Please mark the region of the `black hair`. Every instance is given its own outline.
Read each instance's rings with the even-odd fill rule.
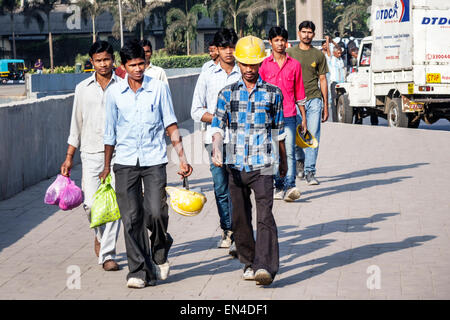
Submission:
[[[154,51],[152,49],[152,45],[150,41],[146,39],[142,40],[139,43],[142,47],[149,46],[150,50],[150,51]]]
[[[316,28],[314,23],[311,21],[306,20],[306,21],[301,22],[299,25],[299,26],[298,30],[300,31],[304,28],[308,28],[312,30],[314,32],[315,32],[315,28]]]
[[[211,41],[210,41],[208,46],[210,47],[211,46],[216,46],[215,42],[213,40]]]
[[[230,46],[234,47],[237,43],[238,39],[237,35],[234,29],[221,28],[220,30],[215,33],[213,43],[218,47],[230,47]]]
[[[141,58],[145,60],[145,53],[143,48],[140,44],[138,40],[130,40],[125,43],[125,44],[120,51],[120,55],[122,64],[124,65],[130,60],[138,58]]]
[[[321,44],[322,45],[326,43],[326,40],[323,40]]]
[[[111,55],[114,60],[114,54],[113,47],[108,42],[104,41],[97,41],[91,45],[89,52],[89,56],[92,58],[94,54],[104,52],[106,51],[107,53],[111,54]]]
[[[268,35],[268,39],[271,40],[274,38],[278,36],[280,36],[287,41],[288,39],[288,32],[285,28],[278,26],[273,26],[269,31]]]

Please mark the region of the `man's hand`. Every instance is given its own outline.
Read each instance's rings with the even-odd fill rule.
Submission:
[[[108,166],[109,167],[105,167],[103,171],[100,173],[99,177],[102,183],[106,180],[107,177],[110,173],[110,167]]]
[[[71,157],[67,156],[66,159],[61,166],[61,175],[68,177],[70,177],[70,171],[73,165],[73,162]]]
[[[307,122],[306,118],[303,118],[302,120],[301,127],[301,131],[303,135],[306,134],[307,128]]]
[[[286,159],[281,158],[279,168],[279,174],[281,178],[284,178],[286,176],[287,172],[287,163]]]
[[[182,179],[191,175],[193,171],[193,169],[191,165],[187,163],[183,162],[180,162],[180,171],[178,172],[179,176],[180,174]]]
[[[324,106],[322,116],[322,122],[326,122],[328,119],[329,114],[328,113],[328,104],[324,104]]]

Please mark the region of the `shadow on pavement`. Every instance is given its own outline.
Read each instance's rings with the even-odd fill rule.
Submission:
[[[299,202],[306,202],[316,198],[324,197],[339,193],[346,192],[356,191],[377,186],[383,185],[387,185],[397,183],[403,181],[403,180],[412,178],[412,176],[405,176],[401,177],[397,177],[388,179],[370,180],[363,181],[334,186],[322,188],[318,188],[313,190],[308,189],[308,190],[302,192],[303,196]],[[319,193],[321,194],[309,196],[314,193]]]
[[[321,176],[321,181],[326,182],[331,182],[346,179],[361,177],[376,174],[381,174],[389,172],[405,170],[406,169],[416,168],[425,165],[429,165],[429,163],[418,163],[406,165],[385,166],[361,170],[356,171],[338,175],[334,176]]]
[[[407,238],[402,241],[396,242],[379,243],[361,246],[359,247],[346,250],[327,256],[321,258],[315,259],[281,268],[279,273],[284,273],[299,268],[312,265],[319,265],[297,274],[283,278],[277,281],[275,280],[271,288],[278,288],[306,280],[323,273],[329,270],[353,263],[360,260],[364,260],[389,252],[397,251],[422,245],[422,243],[437,238],[433,235],[425,235],[423,236],[416,236]]]
[[[74,211],[83,210],[81,206],[72,210],[62,211],[58,205],[48,205],[44,203],[44,199],[47,188],[56,180],[56,175],[24,190],[18,194],[6,200],[0,201],[0,252],[17,242],[37,226],[44,222],[48,218],[61,211],[60,214],[78,214]],[[75,165],[71,173],[71,178],[79,188],[81,185],[81,165]]]

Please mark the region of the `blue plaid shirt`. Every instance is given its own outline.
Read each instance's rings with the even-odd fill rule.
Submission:
[[[223,136],[227,126],[230,134],[225,163],[239,170],[252,171],[272,166],[278,160],[275,141],[285,139],[283,109],[283,98],[281,89],[264,81],[260,77],[252,91],[248,92],[247,88],[242,78],[237,82],[224,87],[219,93],[217,106],[211,126],[213,133],[219,132]]]

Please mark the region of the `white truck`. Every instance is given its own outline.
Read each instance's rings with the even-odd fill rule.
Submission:
[[[371,23],[372,35],[363,39],[359,46],[357,71],[348,75],[346,82],[337,84],[335,107],[332,111],[334,121],[352,123],[354,118],[358,120],[370,115],[372,124],[378,124],[378,116],[388,119],[388,126],[417,128],[421,119],[430,125],[443,117],[450,121],[450,0],[373,0],[371,8]]]

